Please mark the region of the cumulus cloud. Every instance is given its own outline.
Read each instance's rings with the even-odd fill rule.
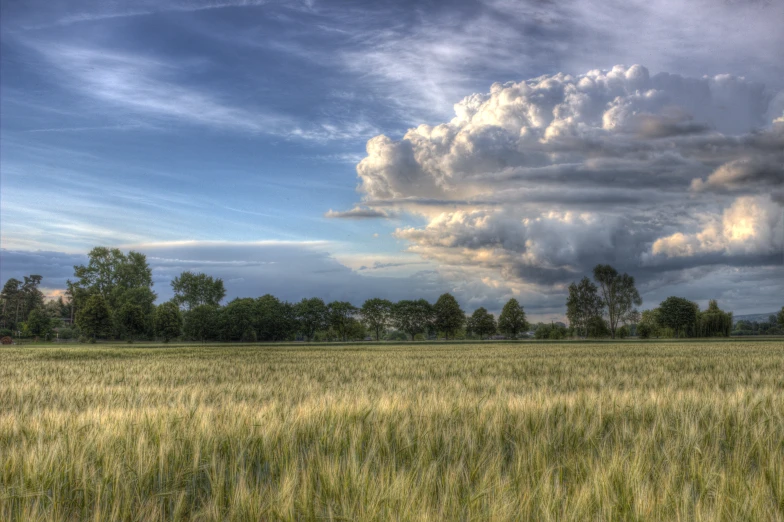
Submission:
[[[382,135],[367,141],[367,155],[357,166],[362,204],[368,208],[396,209],[426,218],[426,225],[401,227],[393,235],[408,243],[410,251],[439,264],[441,272],[458,271],[461,277],[518,289],[562,291],[565,284],[589,271],[598,262],[609,262],[640,277],[642,283],[656,280],[661,272],[693,269],[704,265],[767,266],[782,248],[781,209],[768,192],[781,186],[784,127],[776,118],[781,94],[769,92],[762,84],[727,74],[692,78],[666,73],[651,75],[644,66],[616,66],[609,70],[593,70],[581,75],[557,74],[491,86],[490,92],[470,95],[454,105],[455,115],[449,122],[412,128],[399,140]],[[728,192],[744,194],[733,201]]]

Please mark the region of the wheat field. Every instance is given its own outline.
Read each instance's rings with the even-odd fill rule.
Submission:
[[[569,521],[612,520],[661,521],[784,520],[784,341],[580,344],[448,344],[385,346],[36,347],[0,349],[0,519],[4,521],[311,520],[496,520]]]

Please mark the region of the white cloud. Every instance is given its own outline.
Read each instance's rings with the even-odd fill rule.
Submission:
[[[455,117],[449,122],[412,128],[399,141],[382,135],[367,142],[367,156],[357,166],[362,204],[368,208],[396,209],[426,218],[427,225],[398,228],[394,236],[407,242],[410,251],[438,264],[442,273],[509,289],[562,291],[564,284],[585,274],[597,263],[608,262],[650,281],[661,270],[678,270],[707,263],[704,254],[714,255],[708,264],[763,265],[771,263],[771,253],[781,249],[781,231],[774,218],[781,212],[772,199],[743,196],[735,202],[705,194],[704,187],[744,182],[777,183],[784,140],[783,126],[770,122],[769,105],[775,97],[760,84],[729,75],[691,78],[665,73],[651,75],[645,67],[633,65],[573,75],[563,73],[492,86],[490,92],[468,96],[455,105]],[[730,175],[725,172],[744,164],[752,156],[756,165],[773,165],[773,173]],[[743,191],[749,194],[763,194],[762,185],[746,184]],[[653,257],[677,257],[679,262],[653,263]]]

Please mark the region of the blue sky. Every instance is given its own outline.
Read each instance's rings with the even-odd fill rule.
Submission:
[[[401,2],[374,6],[366,2],[2,1],[0,74],[0,216],[2,279],[41,272],[50,291],[56,291],[93,245],[112,245],[148,253],[161,299],[169,296],[168,281],[182,269],[200,270],[224,277],[231,297],[273,292],[289,300],[311,295],[360,301],[371,295],[435,298],[441,291],[453,291],[467,309],[482,305],[494,311],[514,295],[538,318],[562,316],[565,285],[588,272],[593,262],[608,261],[637,276],[648,306],[675,292],[703,303],[712,296],[739,313],[775,310],[783,292],[781,203],[784,93],[783,4],[771,2],[632,1],[628,2]]]

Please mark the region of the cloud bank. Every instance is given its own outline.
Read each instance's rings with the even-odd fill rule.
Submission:
[[[665,73],[651,75],[644,66],[616,66],[609,70],[593,70],[577,76],[562,73],[491,86],[490,92],[468,96],[454,106],[455,117],[447,123],[414,127],[398,140],[380,134],[367,142],[367,156],[356,166],[363,207],[402,211],[427,219],[425,225],[398,228],[394,235],[408,243],[410,251],[439,264],[444,272],[460,272],[460,278],[508,287],[513,291],[537,289],[558,292],[602,261],[637,275],[643,285],[655,285],[660,273],[707,267],[775,267],[781,274],[784,233],[781,204],[784,200],[784,125],[780,93],[770,92],[761,84],[728,74],[695,78]]]

